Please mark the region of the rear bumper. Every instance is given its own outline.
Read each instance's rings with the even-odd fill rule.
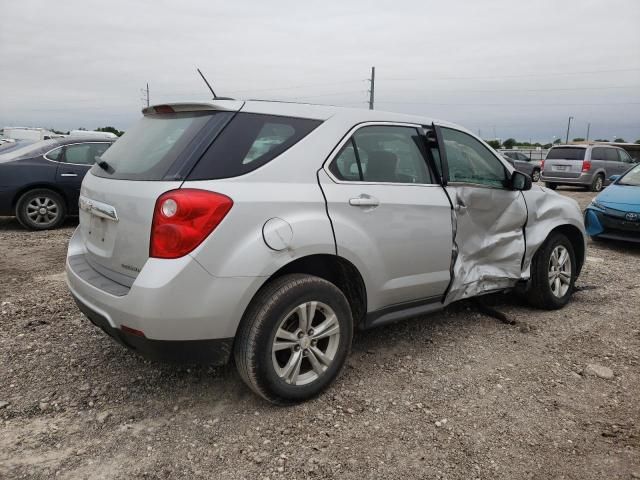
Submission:
[[[551,183],[562,185],[591,185],[593,179],[593,175],[588,173],[586,174],[580,174],[580,176],[572,178],[568,177],[557,177],[550,175],[546,174],[542,172],[540,177],[541,181]]]
[[[175,363],[196,363],[216,365],[224,365],[230,360],[234,338],[227,338],[207,340],[186,340],[181,341],[155,340],[127,332],[113,327],[105,317],[93,310],[74,295],[74,299],[81,312],[95,325],[101,329],[118,343],[134,351],[147,359]]]
[[[167,347],[180,350],[199,349],[208,349],[206,341],[211,345],[225,345],[234,337],[238,326],[248,304],[264,281],[263,277],[216,277],[209,274],[198,262],[188,256],[173,260],[149,259],[131,286],[118,290],[113,283],[85,263],[77,262],[77,258],[85,253],[80,231],[78,228],[70,241],[66,265],[67,281],[70,290],[83,313],[110,335],[125,345],[153,358],[160,358]],[[124,326],[144,333],[144,338],[122,332]],[[183,356],[167,353],[170,358]],[[202,355],[195,353],[196,361]]]

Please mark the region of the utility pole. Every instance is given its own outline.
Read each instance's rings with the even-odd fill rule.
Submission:
[[[586,141],[590,140],[589,139],[590,131],[590,124],[589,122],[587,128]]]
[[[572,116],[570,116],[568,120],[568,123],[566,137],[566,144],[568,144],[569,140],[570,127],[571,123],[571,121],[575,118]]]
[[[374,101],[375,79],[375,66],[371,67],[371,76],[369,80],[370,84],[369,95],[369,109],[372,110],[374,109]]]
[[[149,107],[150,105],[149,86],[148,82],[146,85],[146,90],[145,88],[141,89],[141,93],[143,96],[142,100],[144,104],[145,103],[146,103],[146,107]]]

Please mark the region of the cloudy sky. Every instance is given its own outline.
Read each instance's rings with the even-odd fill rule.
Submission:
[[[370,66],[376,65],[376,109],[420,114],[457,122],[487,137],[549,140],[566,134],[567,117],[575,117],[570,137],[586,136],[587,123],[591,123],[591,138],[621,137],[633,141],[640,138],[640,0],[452,0],[444,1],[421,0],[227,1],[199,0],[164,1],[22,0],[3,3],[0,21],[0,126],[23,125],[65,129],[111,125],[126,130],[140,115],[143,87],[149,82],[151,103],[209,98],[208,93],[194,68],[198,65],[212,82],[217,94],[243,98],[266,98],[366,107]]]

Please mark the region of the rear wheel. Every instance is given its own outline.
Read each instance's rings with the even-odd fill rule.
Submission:
[[[261,290],[254,299],[246,312],[234,346],[234,356],[240,376],[250,388],[270,402],[281,404],[300,402],[316,396],[332,383],[342,369],[350,349],[353,333],[353,319],[347,299],[335,285],[318,277],[299,274],[293,274],[278,278]]]
[[[66,207],[64,201],[60,195],[53,191],[48,189],[36,189],[24,193],[19,199],[16,205],[16,216],[20,223],[26,228],[32,230],[43,230],[56,228],[64,221],[66,214]]]
[[[529,303],[536,307],[549,310],[561,308],[568,303],[574,289],[576,266],[577,266],[573,246],[565,235],[554,232],[540,248],[533,258],[531,266],[531,284],[526,296]]]
[[[603,189],[604,183],[604,179],[603,175],[599,174],[598,173],[592,182],[590,189],[594,192],[599,192]]]
[[[557,184],[548,182],[545,182],[545,187],[550,189],[552,190],[556,190],[558,186]]]
[[[533,182],[538,182],[540,179],[540,170],[536,169],[534,169],[531,176]]]

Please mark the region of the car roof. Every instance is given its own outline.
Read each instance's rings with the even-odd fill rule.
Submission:
[[[161,104],[169,106],[178,111],[205,111],[209,110],[232,111],[242,110],[243,112],[307,118],[325,121],[331,118],[338,117],[345,121],[350,121],[354,123],[383,121],[428,125],[435,123],[439,125],[452,127],[464,131],[468,130],[456,124],[427,117],[375,110],[316,104],[255,99],[247,100],[216,99],[208,102],[191,102],[169,103]],[[143,114],[153,113],[153,109],[161,105],[155,105],[142,110]]]

